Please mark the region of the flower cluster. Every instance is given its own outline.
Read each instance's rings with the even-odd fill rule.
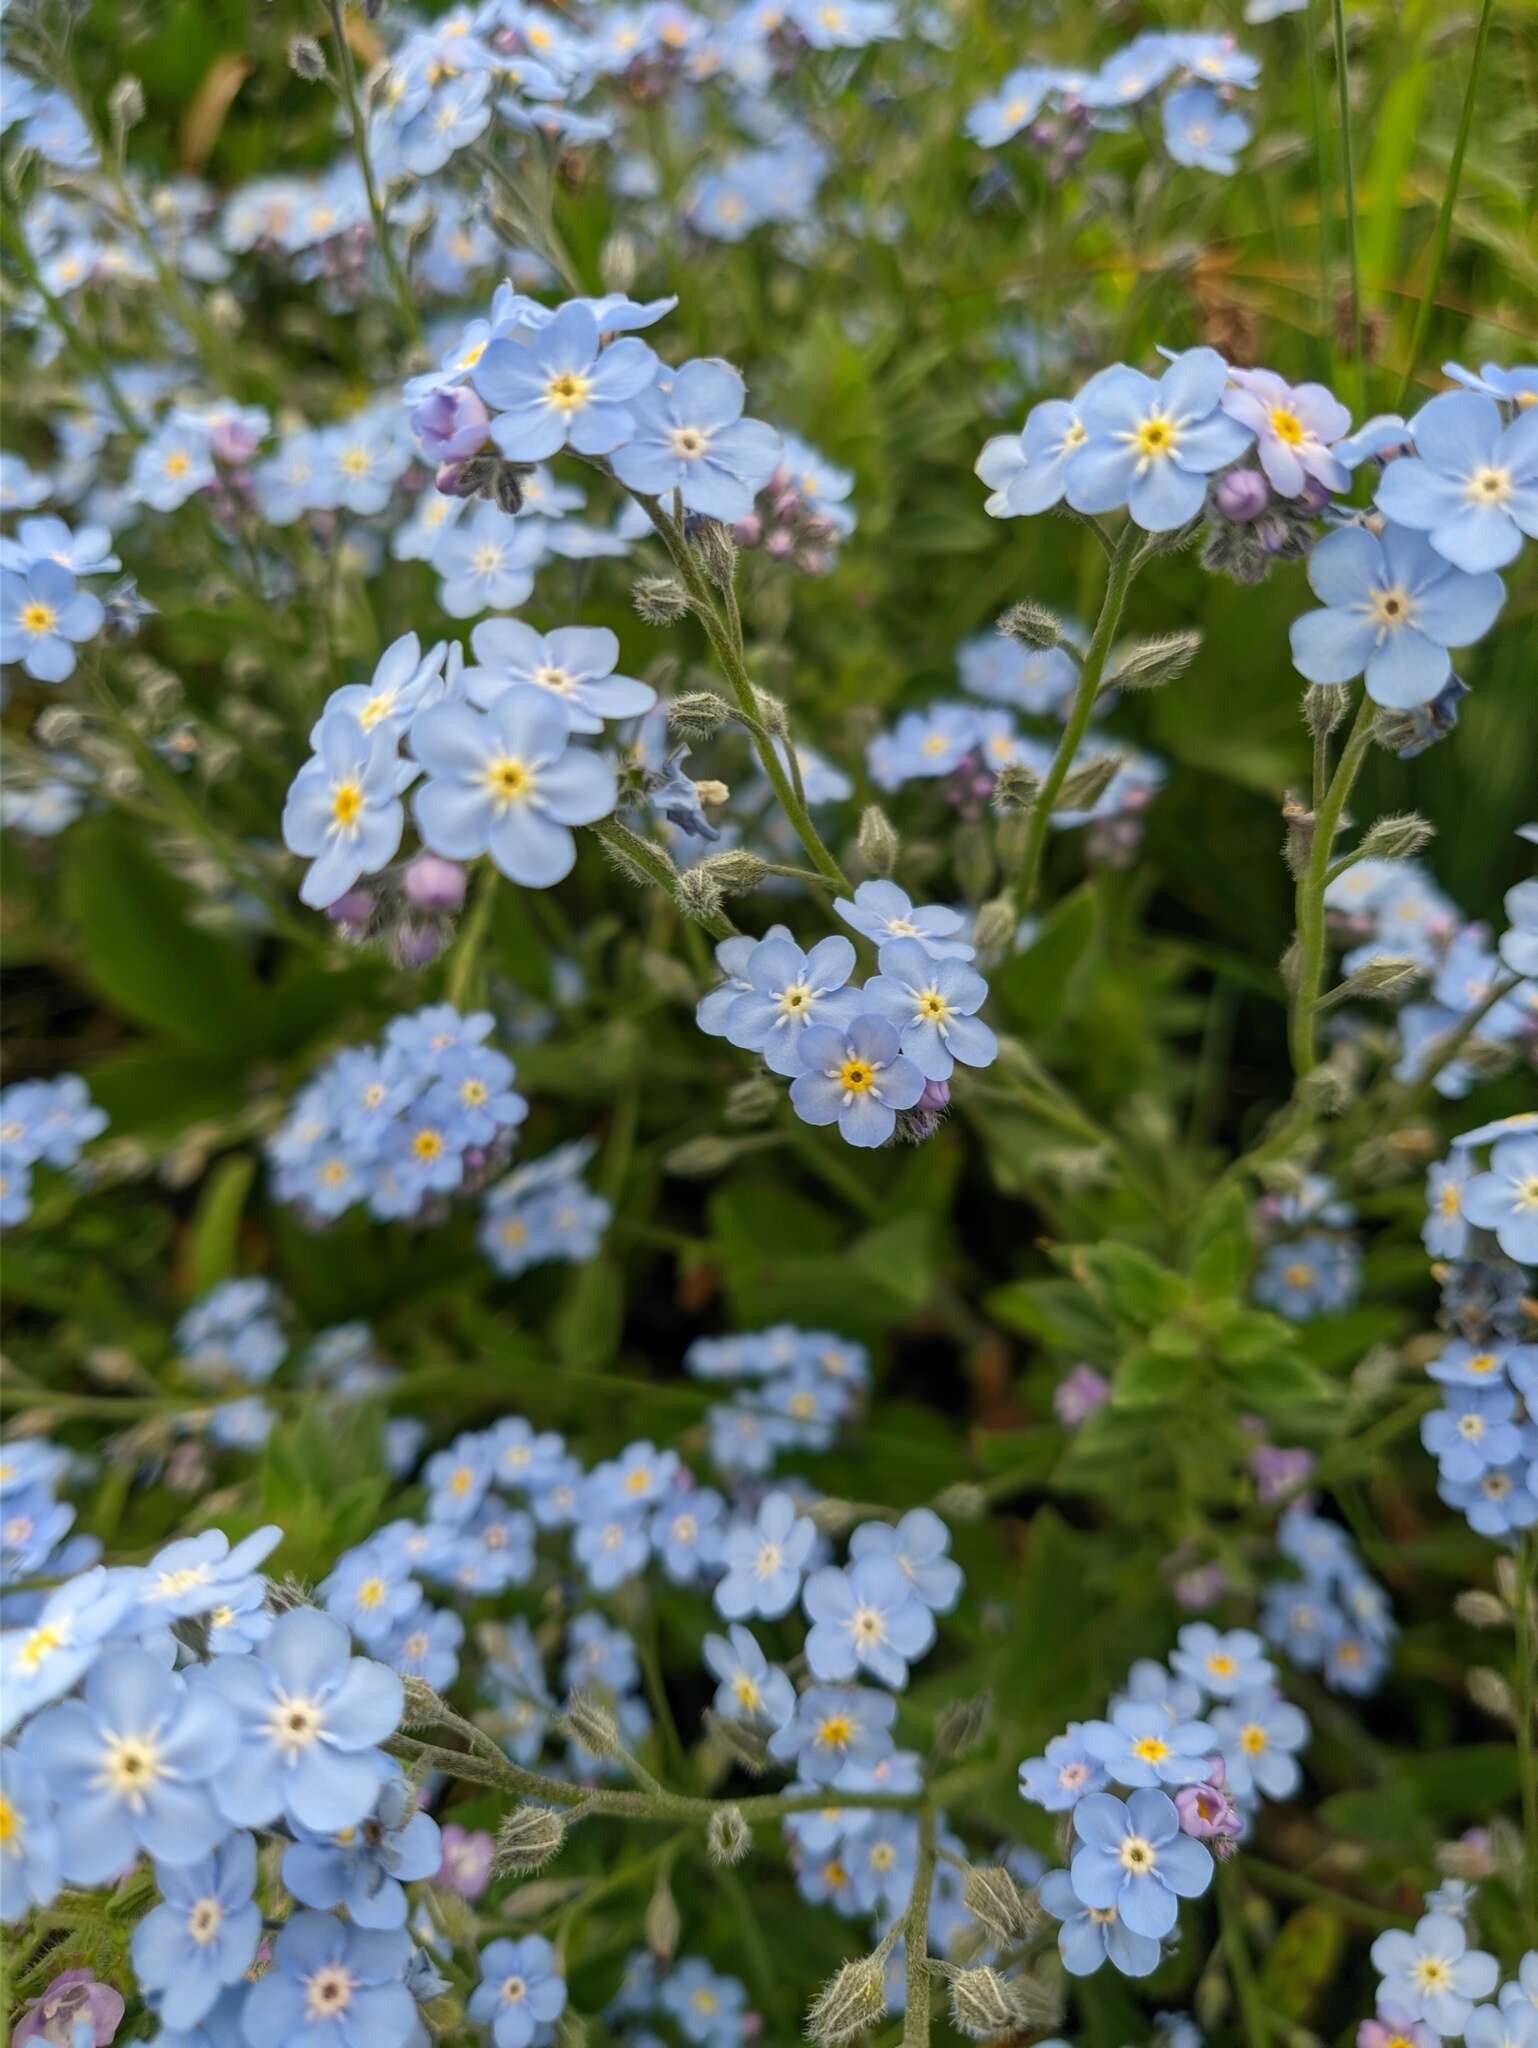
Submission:
[[[107,1128],[107,1114],[93,1102],[87,1084],[76,1075],[63,1075],[51,1081],[19,1082],[0,1092],[0,1230],[24,1222],[32,1212],[32,1172],[38,1165],[67,1170],[79,1165],[83,1147]]]
[[[611,1204],[587,1186],[581,1175],[594,1149],[589,1140],[561,1147],[512,1171],[489,1187],[484,1198],[477,1240],[490,1263],[503,1277],[514,1277],[534,1264],[556,1261],[581,1264],[596,1255],[613,1213]]]
[[[1448,1158],[1429,1169],[1427,1187],[1428,1216],[1422,1233],[1442,1286],[1442,1321],[1451,1337],[1427,1369],[1441,1390],[1442,1407],[1422,1419],[1421,1440],[1438,1465],[1438,1494],[1481,1535],[1506,1542],[1538,1521],[1538,1325],[1532,1313],[1532,1272],[1538,1264],[1538,1116],[1526,1112],[1477,1127],[1459,1137]]]
[[[732,1385],[732,1396],[709,1410],[706,1420],[711,1459],[720,1472],[734,1478],[770,1473],[783,1452],[803,1451],[813,1455],[831,1448],[840,1425],[851,1420],[863,1403],[871,1374],[866,1349],[827,1331],[806,1331],[782,1324],[753,1334],[696,1339],[684,1354],[685,1369],[698,1380]]]
[[[419,1217],[440,1199],[484,1184],[504,1160],[529,1105],[513,1088],[514,1063],[487,1043],[494,1021],[487,1011],[463,1015],[450,1004],[436,1004],[394,1020],[379,1047],[351,1048],[338,1055],[302,1090],[284,1124],[268,1144],[277,1198],[297,1203],[317,1222],[331,1221],[360,1202],[378,1219]]]
[[[805,1123],[837,1126],[845,1142],[865,1148],[885,1144],[900,1130],[905,1137],[928,1137],[948,1100],[955,1066],[987,1067],[998,1053],[995,1035],[976,1015],[987,994],[987,983],[968,963],[974,949],[964,941],[932,934],[959,930],[961,919],[937,905],[915,910],[895,885],[870,881],[834,908],[863,937],[879,931],[878,973],[858,988],[849,984],[857,963],[855,946],[841,936],[829,936],[805,953],[781,925],[759,941],[736,937],[719,943],[715,957],[726,979],[700,1001],[696,1015],[701,1030],[761,1055],[769,1072],[791,1079],[790,1102]]]
[[[1183,1627],[1168,1666],[1140,1659],[1103,1720],[1075,1723],[1020,1767],[1020,1795],[1050,1812],[1071,1816],[1073,1851],[1069,1869],[1049,1872],[1038,1886],[1042,1905],[1060,1922],[1059,1951],[1071,1975],[1092,1975],[1106,1960],[1127,1977],[1150,1975],[1161,1959],[1161,1942],[1175,1929],[1179,1899],[1200,1896],[1212,1883],[1214,1856],[1229,1856],[1260,1800],[1292,1797],[1302,1777],[1295,1756],[1309,1735],[1304,1715],[1280,1696],[1259,1636],[1242,1629],[1221,1633],[1205,1622]]]
[[[1251,138],[1250,122],[1233,105],[1234,92],[1253,89],[1260,75],[1260,62],[1221,34],[1148,31],[1137,35],[1093,72],[1029,64],[1010,72],[996,92],[975,104],[965,120],[968,134],[984,148],[997,148],[1022,134],[1033,147],[1065,168],[1081,159],[1095,133],[1124,130],[1129,111],[1141,110],[1162,92],[1163,147],[1174,162],[1227,176],[1235,171],[1237,154]]]
[[[1261,1635],[1301,1671],[1318,1671],[1329,1689],[1364,1697],[1375,1691],[1387,1671],[1397,1630],[1386,1592],[1366,1569],[1351,1536],[1303,1497],[1294,1501],[1281,1517],[1276,1534],[1276,1550],[1298,1567],[1302,1578],[1277,1581],[1267,1591],[1259,1623]]]

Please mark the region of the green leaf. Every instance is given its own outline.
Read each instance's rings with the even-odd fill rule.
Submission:
[[[82,969],[119,1011],[133,1021],[172,1036],[191,1049],[217,1055],[250,1048],[262,1013],[261,994],[234,946],[197,927],[190,919],[194,897],[155,860],[123,819],[109,814],[83,821],[68,835],[62,891],[65,914],[74,927]]]
[[[256,1171],[255,1156],[244,1152],[222,1160],[209,1176],[188,1234],[183,1269],[188,1296],[199,1297],[234,1273],[241,1217]]]
[[[1179,1400],[1189,1387],[1199,1364],[1196,1356],[1175,1354],[1146,1347],[1127,1354],[1118,1368],[1112,1382],[1112,1402],[1118,1408],[1162,1406]]]
[[[1137,1327],[1146,1328],[1180,1312],[1189,1302],[1190,1287],[1183,1278],[1133,1246],[1109,1243],[1090,1248],[1077,1247],[1072,1255],[1076,1270],[1080,1265],[1092,1279],[1099,1281],[1115,1314]]]
[[[1325,1907],[1311,1904],[1292,1914],[1279,1930],[1265,1960],[1260,1980],[1264,2002],[1274,2012],[1300,2024],[1309,2018],[1321,1993],[1337,1981],[1346,1940],[1343,1922]]]
[[[622,1269],[615,1260],[601,1257],[575,1269],[552,1323],[552,1332],[561,1361],[572,1367],[592,1369],[611,1363],[618,1349],[624,1318],[624,1282]]]
[[[1190,1272],[1193,1285],[1204,1298],[1216,1299],[1238,1295],[1247,1279],[1254,1261],[1254,1245],[1249,1228],[1248,1205],[1241,1190],[1233,1186],[1209,1203],[1199,1212],[1192,1236]]]
[[[1106,1356],[1114,1343],[1114,1326],[1078,1285],[1064,1278],[1014,1281],[989,1293],[983,1305],[992,1319],[1066,1351]]]
[[[1075,978],[1085,964],[1097,932],[1097,911],[1094,891],[1086,884],[1056,905],[1043,922],[1038,937],[1028,949],[1008,962],[994,979],[995,996],[1014,1023],[1038,1032],[1056,1024],[1075,993]]]

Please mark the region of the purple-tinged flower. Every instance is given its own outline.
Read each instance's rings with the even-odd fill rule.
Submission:
[[[441,1828],[441,1861],[435,1880],[461,1897],[470,1900],[480,1897],[489,1883],[495,1846],[493,1836],[485,1830],[469,1830],[449,1822]]]
[[[1529,408],[1507,426],[1494,399],[1475,391],[1442,393],[1424,405],[1411,424],[1416,454],[1393,462],[1383,473],[1376,494],[1376,506],[1399,525],[1426,532],[1436,553],[1470,575],[1497,569],[1517,558],[1525,536],[1538,536],[1538,411]]]
[[[1181,1786],[1172,1793],[1182,1831],[1193,1838],[1220,1844],[1215,1853],[1222,1857],[1226,1845],[1237,1839],[1242,1827],[1242,1820],[1226,1789],[1226,1768],[1222,1757],[1216,1757],[1207,1780]]]
[[[1363,2020],[1359,2025],[1356,2040],[1357,2048],[1439,2048],[1439,2038],[1432,2028],[1396,2006],[1380,2001],[1375,2018]]]
[[[24,2048],[29,2042],[43,2048],[52,2043],[67,2043],[69,2048],[104,2048],[114,2040],[125,2011],[125,2001],[115,1989],[97,1981],[89,1968],[78,1968],[57,1976],[22,2014],[11,2036],[12,2048]]]
[[[1059,1422],[1067,1429],[1076,1429],[1107,1403],[1111,1394],[1110,1382],[1087,1363],[1081,1362],[1074,1366],[1053,1391],[1052,1405]]]
[[[1287,499],[1301,496],[1310,477],[1336,492],[1349,488],[1350,473],[1330,452],[1330,446],[1348,433],[1351,415],[1322,384],[1290,385],[1268,370],[1233,369],[1221,402],[1224,411],[1254,432],[1259,463],[1276,492]]]
[[[438,390],[415,407],[410,415],[410,425],[427,459],[436,464],[461,462],[481,449],[490,437],[490,416],[478,393],[466,386],[457,386]]]
[[[1083,1739],[1084,1730],[1080,1723],[1070,1723],[1065,1733],[1048,1741],[1043,1757],[1028,1759],[1019,1766],[1019,1796],[1052,1812],[1067,1812],[1089,1793],[1104,1789],[1108,1775],[1098,1760],[1090,1756]]]

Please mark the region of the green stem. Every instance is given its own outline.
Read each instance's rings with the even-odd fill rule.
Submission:
[[[136,440],[143,440],[143,430],[136,420],[106,356],[83,332],[63,304],[45,283],[19,225],[9,209],[4,209],[0,227],[16,261],[33,290],[37,293],[72,354],[95,371],[107,399],[124,430]]]
[[[1046,838],[1055,805],[1092,717],[1095,700],[1129,589],[1137,568],[1137,552],[1144,536],[1129,518],[1110,557],[1102,603],[1091,640],[1082,662],[1068,720],[1054,760],[1038,792],[1030,814],[1019,871],[1014,884],[1015,905],[1022,913],[1029,909],[1036,894]]]
[[[1296,909],[1298,956],[1296,985],[1292,992],[1289,1038],[1295,1075],[1300,1077],[1311,1071],[1316,1062],[1316,1012],[1324,964],[1326,932],[1324,902],[1331,852],[1351,792],[1372,737],[1378,708],[1364,692],[1350,735],[1316,816],[1309,866],[1297,884]]]
[[[1514,974],[1497,980],[1479,1004],[1458,1022],[1455,1028],[1432,1042],[1431,1058],[1414,1083],[1402,1084],[1389,1098],[1389,1106],[1383,1121],[1385,1128],[1398,1128],[1405,1118],[1419,1110],[1431,1093],[1437,1075],[1456,1058],[1492,1010],[1522,984],[1524,977]]]
[[[1314,134],[1318,199],[1318,253],[1320,285],[1319,314],[1322,336],[1332,338],[1332,316],[1330,287],[1329,212],[1325,135],[1324,103],[1319,74],[1319,36],[1316,15],[1317,0],[1307,0],[1305,35],[1307,44],[1306,56]]]
[[[368,150],[366,124],[362,110],[352,52],[346,33],[345,0],[324,0],[335,43],[341,95],[347,113],[354,154],[358,162],[378,246],[398,304],[408,341],[414,345],[421,341],[420,322],[379,195]]]
[[[764,728],[756,694],[746,668],[734,591],[730,596],[725,616],[703,571],[678,522],[669,517],[658,501],[632,492],[662,538],[690,594],[713,651],[748,726],[755,752],[779,803],[814,868],[827,884],[847,894],[852,887],[817,831],[806,804],[771,735]],[[787,757],[794,753],[788,733],[784,741]]]
[[[1355,408],[1359,418],[1364,408],[1364,382],[1365,374],[1360,277],[1344,0],[1332,0],[1341,148],[1342,176],[1350,286],[1350,313],[1355,384]]]
[[[1517,1559],[1515,1615],[1517,1668],[1516,1672],[1517,1738],[1523,1824],[1523,1874],[1524,1922],[1530,1929],[1538,1926],[1538,1642],[1535,1638],[1535,1605],[1538,1601],[1538,1538],[1530,1531],[1523,1537]]]
[[[589,828],[616,852],[627,865],[641,870],[658,886],[664,889],[687,917],[679,898],[677,873],[663,850],[619,821],[615,816],[600,821]],[[698,921],[718,939],[734,936],[737,929],[723,912],[713,912]]]
[[[934,1807],[926,1800],[919,1809],[919,1843],[914,1879],[904,1923],[906,1986],[902,2048],[928,2048],[931,2040],[931,1975],[928,1957],[928,1917],[936,1853],[936,1816]]]
[[[1427,283],[1417,311],[1396,409],[1402,411],[1412,386],[1434,306],[1447,251],[1464,158],[1472,124],[1478,82],[1494,8],[1494,0],[1483,0],[1477,27],[1465,95],[1433,239]]]
[[[1241,1918],[1238,1879],[1233,1866],[1219,1866],[1217,1874],[1217,1892],[1223,1947],[1242,2022],[1247,2048],[1266,2048],[1270,2031]]]
[[[1258,1857],[1246,1850],[1243,1866],[1246,1876],[1259,1885],[1280,1896],[1327,1907],[1336,1916],[1372,1931],[1408,1928],[1413,1924],[1408,1917],[1360,1901],[1334,1887],[1324,1885]]]
[[[488,862],[476,881],[474,896],[454,949],[445,994],[446,1001],[457,1010],[464,1011],[474,983],[479,954],[487,932],[498,878],[496,869]]]

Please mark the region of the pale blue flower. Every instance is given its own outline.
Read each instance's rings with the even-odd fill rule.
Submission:
[[[807,1029],[819,1026],[846,1027],[863,1008],[859,992],[846,986],[855,965],[854,945],[840,935],[824,938],[807,954],[787,936],[768,936],[746,955],[740,974],[747,986],[726,1011],[724,1035],[732,1045],[761,1053],[771,1071],[791,1078],[802,1072],[800,1049]]]
[[[599,756],[571,746],[571,715],[553,693],[514,683],[483,713],[459,705],[441,705],[419,715],[412,726],[409,745],[428,775],[413,797],[413,809],[424,844],[445,857],[464,860],[486,852],[502,874],[526,887],[550,887],[569,873],[577,857],[571,826],[592,823],[613,811],[616,789],[613,768]]]
[[[1476,2000],[1491,1995],[1500,1976],[1496,1959],[1483,1951],[1468,1949],[1466,1931],[1458,1920],[1439,1913],[1422,1916],[1412,1933],[1394,1928],[1379,1935],[1372,1944],[1371,1959],[1381,1975],[1377,2002],[1399,2008],[1412,2019],[1425,2021],[1444,2037],[1458,2037],[1464,2030]]]
[[[944,1081],[950,1078],[957,1062],[980,1069],[993,1063],[998,1051],[996,1035],[974,1014],[988,995],[988,984],[973,968],[958,960],[935,960],[917,938],[896,938],[880,947],[878,975],[867,982],[860,996],[861,1007],[885,1019],[898,1031],[901,1054],[914,1063],[925,1080]]]
[[[89,592],[78,591],[72,571],[51,559],[37,559],[23,571],[0,568],[0,665],[20,664],[37,681],[61,683],[75,671],[77,646],[96,637],[105,622],[103,603]]]
[[[1538,536],[1538,411],[1524,410],[1507,426],[1494,399],[1476,391],[1446,392],[1426,403],[1411,423],[1416,453],[1389,464],[1379,482],[1375,503],[1393,522],[1427,533],[1435,552],[1470,575],[1497,569],[1516,559],[1526,536]]]
[[[1181,1832],[1176,1806],[1162,1791],[1144,1789],[1135,1791],[1125,1803],[1106,1793],[1089,1793],[1073,1810],[1074,1829],[1082,1845],[1075,1853],[1069,1870],[1073,1892],[1085,1905],[1101,1911],[1114,1907],[1130,1931],[1160,1940],[1174,1928],[1180,1898],[1199,1897],[1211,1885],[1214,1863],[1206,1846]]]
[[[783,454],[780,434],[760,420],[741,418],[746,390],[740,375],[725,362],[701,358],[684,365],[635,400],[633,431],[611,456],[615,473],[630,490],[661,498],[666,506],[675,490],[689,510],[729,522],[751,513],[755,495],[773,474]]]
[[[1230,177],[1237,168],[1237,154],[1251,138],[1252,130],[1247,118],[1226,103],[1210,85],[1196,84],[1179,88],[1167,96],[1162,111],[1164,142],[1171,158],[1178,163]]]
[[[1470,645],[1490,629],[1505,597],[1504,585],[1494,573],[1469,575],[1451,566],[1420,534],[1389,522],[1379,536],[1355,526],[1338,529],[1316,545],[1308,557],[1308,582],[1327,608],[1302,615],[1290,628],[1293,663],[1312,684],[1343,684],[1365,673],[1368,695],[1387,708],[1408,709],[1434,699],[1451,673],[1450,647]]]
[[[289,790],[282,821],[284,844],[312,862],[298,890],[302,903],[322,910],[343,896],[363,874],[376,872],[394,858],[404,829],[404,810],[399,797],[415,771],[397,755],[397,736],[387,720],[379,723],[370,734],[350,711],[334,710],[322,717],[318,752],[299,772]]]
[[[492,435],[505,457],[518,462],[535,462],[568,445],[586,455],[607,454],[630,438],[636,421],[629,404],[651,383],[659,365],[651,348],[629,335],[600,348],[600,325],[586,305],[569,301],[541,329],[493,340],[472,371],[472,384],[493,410]]]
[[[926,1079],[916,1063],[902,1054],[896,1029],[882,1015],[861,1011],[845,1026],[814,1024],[802,1033],[799,1042],[802,1070],[791,1085],[791,1103],[801,1120],[818,1126],[836,1123],[845,1142],[864,1148],[880,1146],[893,1136],[897,1112],[913,1107],[923,1093]],[[942,969],[959,963],[938,963]]]
[[[499,618],[482,621],[471,632],[471,646],[478,666],[465,671],[465,693],[473,704],[487,709],[515,683],[545,689],[566,706],[573,731],[592,735],[603,731],[605,721],[644,715],[657,703],[656,692],[647,684],[613,672],[619,656],[618,638],[609,628],[569,626],[542,635],[519,620]]]
[[[195,2027],[208,2016],[226,1987],[239,1983],[254,1960],[262,1929],[261,1910],[253,1901],[257,1870],[256,1845],[252,1835],[238,1830],[211,1855],[180,1868],[157,1864],[156,1879],[164,1902],[143,1917],[134,1930],[131,1947],[134,1971],[142,1988],[156,1996],[156,2011],[163,2026],[177,2031]]]

